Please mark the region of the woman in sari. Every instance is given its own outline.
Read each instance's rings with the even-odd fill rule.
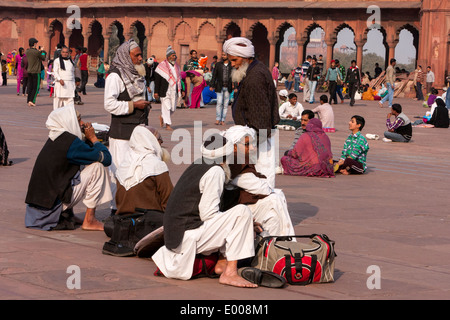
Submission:
[[[200,73],[194,70],[190,70],[186,72],[188,77],[190,78],[190,81],[193,86],[193,88],[190,100],[190,108],[199,108],[202,97],[202,92],[203,90],[206,86],[206,82],[203,77]]]
[[[334,177],[332,159],[331,144],[329,139],[323,130],[321,121],[315,118],[311,118],[308,123],[305,130],[305,133],[300,136],[294,148],[289,151],[286,156],[281,157],[281,162],[283,169],[283,174],[290,175],[326,177]]]

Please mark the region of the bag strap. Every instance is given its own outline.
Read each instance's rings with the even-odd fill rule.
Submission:
[[[312,254],[311,259],[312,259],[311,263],[311,267],[310,274],[308,280],[301,282],[293,282],[292,279],[292,270],[291,255],[285,255],[285,277],[289,284],[294,285],[307,285],[313,282],[316,269],[317,265],[317,256]],[[302,274],[303,267],[302,260],[300,253],[295,253],[294,258],[294,263],[296,273]]]

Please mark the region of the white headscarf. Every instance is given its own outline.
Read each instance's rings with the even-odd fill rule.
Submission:
[[[49,115],[46,123],[46,127],[50,130],[49,134],[49,138],[53,141],[60,136],[63,132],[68,132],[76,136],[80,139],[84,138],[83,137],[75,108],[73,104],[70,104],[52,111]]]
[[[249,39],[242,37],[233,37],[226,41],[225,42],[223,46],[223,52],[230,55],[245,58],[253,58],[255,55],[254,47]]]
[[[127,190],[143,181],[148,177],[152,176],[156,176],[168,171],[166,163],[162,161],[162,149],[157,139],[148,127],[140,125],[134,129],[129,141],[129,149],[128,149],[123,163],[121,163],[116,172],[116,176],[121,185]]]
[[[247,126],[237,125],[231,127],[222,133],[223,136],[234,144],[236,144],[242,140],[245,136],[251,137],[254,141],[256,138],[256,131],[253,129]]]

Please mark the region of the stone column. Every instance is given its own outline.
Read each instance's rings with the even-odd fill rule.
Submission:
[[[276,40],[274,36],[270,36],[268,39],[270,45],[269,58],[269,68],[273,68],[275,61],[275,49],[277,40]]]
[[[330,67],[332,59],[333,59],[333,47],[336,42],[336,39],[332,38],[328,38],[330,39],[326,39],[325,42],[327,46],[327,52],[326,65],[324,66],[324,70],[326,70]]]
[[[224,35],[218,35],[220,36],[216,36],[217,46],[217,53],[218,61],[222,60],[221,59],[222,52],[223,48],[223,43],[225,39],[226,36]]]
[[[355,42],[356,43],[357,55],[356,59],[357,65],[360,69],[361,70],[362,70],[363,56],[363,51],[364,41],[360,40]]]
[[[296,40],[298,48],[297,65],[298,66],[302,64],[304,59],[304,53],[305,49],[304,46],[306,42],[306,39],[302,38]]]
[[[106,63],[110,64],[109,57],[108,58],[109,52],[109,43],[110,35],[112,35],[108,32],[103,34],[102,35],[104,39],[104,54],[103,52],[104,58],[103,56],[104,62],[108,62]]]

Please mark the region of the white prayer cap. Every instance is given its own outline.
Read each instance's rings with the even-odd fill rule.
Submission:
[[[227,139],[222,135],[216,133],[207,138],[201,147],[201,151],[203,158],[210,160],[214,160],[218,159],[220,161],[224,157],[231,155],[234,151],[234,146],[233,142]]]
[[[281,90],[280,90],[278,94],[279,94],[279,96],[285,97],[289,97],[287,96],[289,95],[287,90],[283,89]]]
[[[130,47],[129,48],[130,51],[140,46],[132,39],[130,39],[129,42]]]
[[[223,46],[223,52],[224,52],[230,55],[245,58],[253,58],[255,55],[254,47],[249,39],[242,37],[233,37],[226,41],[225,42]]]
[[[254,141],[256,138],[256,132],[254,129],[247,126],[237,125],[231,127],[222,133],[225,138],[235,144],[241,141],[245,136],[251,137]]]

